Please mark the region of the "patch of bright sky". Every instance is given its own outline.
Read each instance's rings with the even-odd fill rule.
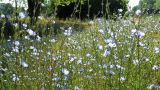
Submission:
[[[26,0],[17,0],[18,4],[17,2],[18,7],[21,7],[26,6],[27,2],[26,4]],[[11,3],[14,7],[15,5],[15,0],[0,0],[0,3]]]
[[[138,5],[140,0],[129,0],[128,6],[132,8],[137,5]]]
[[[14,1],[12,0],[0,0],[0,3],[12,3]]]

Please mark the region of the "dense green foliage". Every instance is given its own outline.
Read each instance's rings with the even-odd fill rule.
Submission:
[[[124,0],[97,0],[99,1],[95,0],[87,0],[89,1],[85,1],[82,3],[78,1],[74,2],[72,2],[69,4],[61,5],[61,4],[54,8],[55,10],[56,8],[55,12],[56,12],[58,17],[63,18],[68,18],[72,16],[72,13],[74,18],[74,16],[82,19],[87,18],[93,19],[95,17],[100,17],[104,16],[105,17],[106,15],[108,19],[108,15],[112,16],[113,15],[118,15],[119,13],[119,9],[123,10],[121,12],[122,16],[127,10],[127,2]]]
[[[58,16],[62,16],[67,17],[72,15],[79,16],[83,18],[89,17],[93,18],[94,15],[100,16],[99,13],[103,13],[103,15],[110,14],[110,15],[117,14],[118,14],[118,9],[122,9],[123,11],[123,15],[127,10],[127,5],[128,1],[126,0],[94,0],[52,0],[48,2],[48,3],[44,0],[33,1],[27,0],[28,2],[28,15],[30,16],[31,20],[31,22],[34,21],[34,17],[36,17],[36,19],[41,12],[42,12],[48,15],[52,13],[53,16],[56,16],[58,12]],[[47,3],[41,10],[42,5],[40,6],[41,3]],[[73,5],[70,8],[70,6],[72,3]],[[69,9],[68,10],[65,8],[69,7]],[[42,10],[44,11],[41,11]],[[68,14],[70,15],[67,15]],[[88,15],[89,14],[91,15]]]
[[[139,7],[141,6],[137,5],[133,7],[132,10],[134,12],[135,12],[141,8]]]
[[[139,5],[137,7],[136,5],[134,9],[138,8],[141,9],[146,8],[150,8],[159,9],[160,7],[160,0],[140,0],[139,3]]]
[[[156,1],[157,0],[140,0],[139,4],[141,8],[153,8]]]
[[[156,8],[160,8],[160,0],[156,0],[155,4],[154,2],[154,7]]]
[[[14,10],[13,6],[11,4],[7,3],[8,4],[2,3],[0,3],[0,14],[8,14],[9,15],[13,14]]]

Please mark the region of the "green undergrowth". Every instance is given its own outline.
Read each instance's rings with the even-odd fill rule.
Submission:
[[[49,36],[41,37],[41,39],[37,39],[37,36],[31,36],[24,34],[24,38],[17,38],[9,40],[1,39],[0,44],[1,42],[0,71],[1,72],[0,79],[0,90],[29,90],[27,89],[35,90],[146,90],[151,89],[156,90],[160,84],[160,60],[159,29],[159,20],[152,17],[138,18],[134,21],[133,17],[129,17],[126,19],[120,19],[116,21],[112,20],[95,19],[94,21],[83,22],[75,20],[50,20],[45,19],[36,23],[35,26],[29,27],[27,29],[33,28],[31,29],[34,31],[40,28],[44,28],[47,24],[55,25],[53,24],[58,24],[58,30],[62,28],[62,32],[58,34],[58,38],[53,37]],[[50,29],[55,31],[55,28]],[[77,32],[72,32],[77,29]],[[25,38],[27,35],[30,38]]]

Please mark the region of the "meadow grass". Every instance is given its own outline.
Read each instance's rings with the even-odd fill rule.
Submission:
[[[21,38],[17,33],[14,39],[7,40],[3,39],[0,40],[0,54],[1,52],[0,61],[0,89],[3,90],[70,90],[141,90],[156,89],[160,89],[160,47],[159,43],[160,41],[160,37],[159,32],[160,28],[159,17],[149,16],[147,17],[141,17],[134,19],[134,17],[129,17],[126,19],[120,19],[116,21],[111,20],[97,19],[89,22],[83,22],[71,20],[67,21],[57,20],[51,20],[41,21],[37,22],[37,25],[30,27],[31,26],[26,27],[26,31],[29,34],[22,34]],[[34,34],[39,28],[43,30],[50,28],[51,31],[48,36],[38,37],[40,36]],[[58,35],[52,35],[55,29],[62,30]],[[57,27],[50,27],[46,28],[47,22],[50,26],[57,25]],[[27,30],[29,29],[34,30],[31,33]],[[48,31],[44,31],[43,33]]]

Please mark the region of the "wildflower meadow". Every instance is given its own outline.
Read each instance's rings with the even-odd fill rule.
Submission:
[[[159,16],[155,15],[143,16],[139,15],[138,11],[136,15],[130,15],[124,18],[117,16],[117,20],[103,18],[96,18],[92,20],[81,21],[74,19],[65,20],[65,21],[54,18],[38,17],[38,20],[34,26],[30,25],[29,20],[23,12],[19,13],[20,23],[13,22],[12,18],[9,20],[13,23],[13,27],[16,32],[15,33],[14,38],[4,39],[1,32],[0,45],[0,90],[159,90],[160,88],[160,20]],[[2,14],[1,17],[5,17]]]

